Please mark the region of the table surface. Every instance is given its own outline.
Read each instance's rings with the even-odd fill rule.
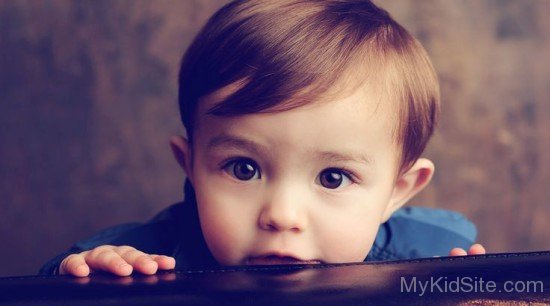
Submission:
[[[494,305],[504,303],[524,304],[533,303],[550,304],[550,251],[522,253],[506,253],[459,257],[445,257],[381,262],[311,265],[243,266],[203,270],[169,271],[150,276],[136,274],[128,277],[116,277],[105,274],[95,274],[90,277],[78,278],[67,276],[28,276],[0,278],[0,305],[95,305],[99,304],[152,305],[178,305],[182,304],[205,305],[323,305],[404,304],[410,305],[475,303]]]

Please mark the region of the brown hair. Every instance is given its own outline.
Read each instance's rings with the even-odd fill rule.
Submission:
[[[187,51],[182,61],[179,79],[179,101],[181,117],[191,143],[198,103],[204,98],[220,89],[232,84],[240,84],[238,89],[208,111],[209,115],[230,116],[264,112],[278,112],[301,106],[321,99],[328,100],[332,89],[343,88],[356,88],[372,77],[382,86],[389,99],[397,105],[395,115],[397,123],[392,133],[397,144],[402,144],[399,172],[403,173],[419,158],[433,132],[439,110],[439,87],[436,74],[424,48],[405,29],[392,19],[388,13],[367,0],[259,0],[241,1],[237,0],[227,4],[213,15],[197,36]],[[336,86],[343,83],[349,86]]]

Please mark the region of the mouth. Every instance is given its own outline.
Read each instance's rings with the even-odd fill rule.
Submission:
[[[247,258],[246,263],[248,265],[288,265],[297,264],[295,265],[304,264],[319,264],[323,263],[319,260],[303,260],[293,257],[289,256],[268,255],[264,256],[251,257]]]

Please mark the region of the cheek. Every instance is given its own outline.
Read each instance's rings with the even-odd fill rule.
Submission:
[[[380,219],[377,215],[363,212],[350,215],[342,215],[338,217],[332,216],[330,223],[326,223],[326,227],[322,229],[324,233],[321,243],[323,246],[323,253],[326,254],[326,260],[333,263],[352,262],[360,262],[364,260],[371,248],[378,230]]]
[[[213,255],[220,264],[225,265],[237,265],[244,255],[244,251],[250,239],[251,228],[249,228],[250,224],[250,220],[246,220],[242,212],[237,205],[239,201],[236,201],[211,185],[203,184],[198,180],[196,189],[197,202],[201,227],[207,244]]]
[[[198,204],[199,215],[201,227],[207,244],[210,250],[219,263],[224,265],[229,264],[236,259],[240,255],[235,251],[240,249],[242,229],[239,228],[238,224],[232,215],[216,210],[217,205],[214,199],[209,199],[207,197],[201,199],[197,198]]]
[[[383,213],[389,202],[389,189],[381,186],[376,186],[376,188],[359,190],[350,197],[342,200],[342,203],[337,203],[337,210],[331,210],[324,214],[317,215],[318,218],[324,220],[323,225],[318,228],[322,238],[317,242],[324,247],[322,251],[326,256],[327,261],[339,263],[344,262],[362,262],[368,254],[373,244],[381,222]]]

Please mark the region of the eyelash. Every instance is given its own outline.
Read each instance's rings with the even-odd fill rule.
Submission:
[[[232,163],[240,161],[249,161],[254,164],[256,165],[256,164],[252,159],[244,157],[230,157],[232,158],[228,158],[223,161],[219,163],[219,167],[221,171],[222,170],[224,169]]]
[[[220,170],[224,171],[223,170],[233,163],[240,161],[246,161],[251,163],[255,165],[260,173],[260,177],[261,175],[261,170],[258,164],[251,159],[250,158],[242,157],[233,157],[225,160],[220,163],[219,166]],[[345,167],[329,167],[323,170],[323,171],[327,170],[331,170],[338,171],[345,175],[349,180],[355,184],[357,184],[359,181],[353,171]]]
[[[219,165],[220,170],[224,171],[228,166],[234,163],[241,161],[249,162],[254,165],[258,170],[260,173],[260,177],[261,175],[261,173],[259,165],[251,159],[250,158],[242,157],[231,157],[233,158],[229,158],[221,162]]]
[[[358,180],[353,172],[353,171],[350,170],[344,167],[330,167],[324,170],[335,170],[341,172],[348,177],[348,179],[354,183],[358,183]]]

